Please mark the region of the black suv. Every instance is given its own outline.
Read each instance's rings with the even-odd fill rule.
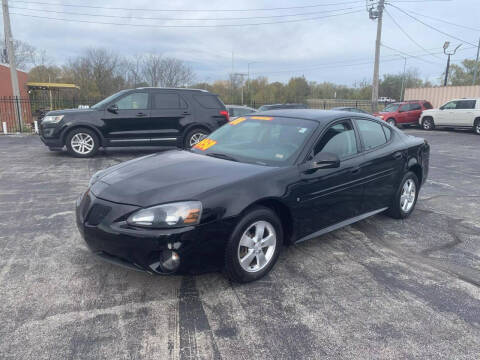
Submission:
[[[99,147],[138,146],[175,146],[188,149],[211,132],[226,123],[230,120],[225,106],[218,97],[204,90],[190,89],[148,88],[139,88],[130,90],[123,90],[107,98],[88,109],[79,109],[52,111],[48,112],[41,122],[40,127],[41,140],[52,150],[57,150],[66,146],[68,151],[73,155],[79,157],[86,157],[93,156]]]

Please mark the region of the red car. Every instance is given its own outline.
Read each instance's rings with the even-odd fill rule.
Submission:
[[[403,125],[418,125],[418,121],[423,110],[427,110],[433,108],[430,102],[423,100],[411,100],[409,101],[393,103],[386,106],[383,110],[378,113],[373,114],[390,124],[394,126]]]

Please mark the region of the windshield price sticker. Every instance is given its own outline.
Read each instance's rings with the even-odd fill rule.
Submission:
[[[250,119],[259,120],[264,120],[269,121],[273,120],[273,117],[261,116],[251,116]]]
[[[229,122],[230,125],[236,125],[246,120],[246,118],[244,117],[240,117],[236,118],[236,119]]]
[[[204,151],[211,147],[217,143],[217,141],[207,138],[205,138],[194,146],[195,149],[198,149]]]

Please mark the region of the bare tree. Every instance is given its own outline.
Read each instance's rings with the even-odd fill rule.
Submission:
[[[181,60],[173,58],[166,58],[161,60],[160,86],[167,87],[185,87],[192,83],[194,79],[194,75],[192,69],[188,65],[184,64]]]
[[[159,86],[161,80],[162,64],[162,60],[160,55],[154,54],[146,54],[142,62],[142,72],[144,76],[146,81],[152,86]]]
[[[21,69],[25,69],[35,64],[35,60],[37,53],[37,51],[35,47],[25,42],[18,40],[14,40],[13,45],[17,67]],[[0,62],[5,63],[9,63],[7,50],[3,46],[0,55]]]
[[[144,56],[140,54],[135,55],[128,58],[124,60],[125,74],[125,80],[129,87],[136,87],[140,85],[145,83],[144,79],[143,68],[143,64]]]

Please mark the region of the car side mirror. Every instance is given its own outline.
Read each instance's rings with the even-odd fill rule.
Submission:
[[[107,111],[111,112],[116,114],[118,111],[118,106],[115,104],[111,104],[111,105],[107,107]]]
[[[310,172],[315,171],[321,169],[336,168],[340,167],[340,158],[336,154],[325,152],[321,152],[315,155],[313,159],[305,163],[300,165],[300,170],[303,172]]]

